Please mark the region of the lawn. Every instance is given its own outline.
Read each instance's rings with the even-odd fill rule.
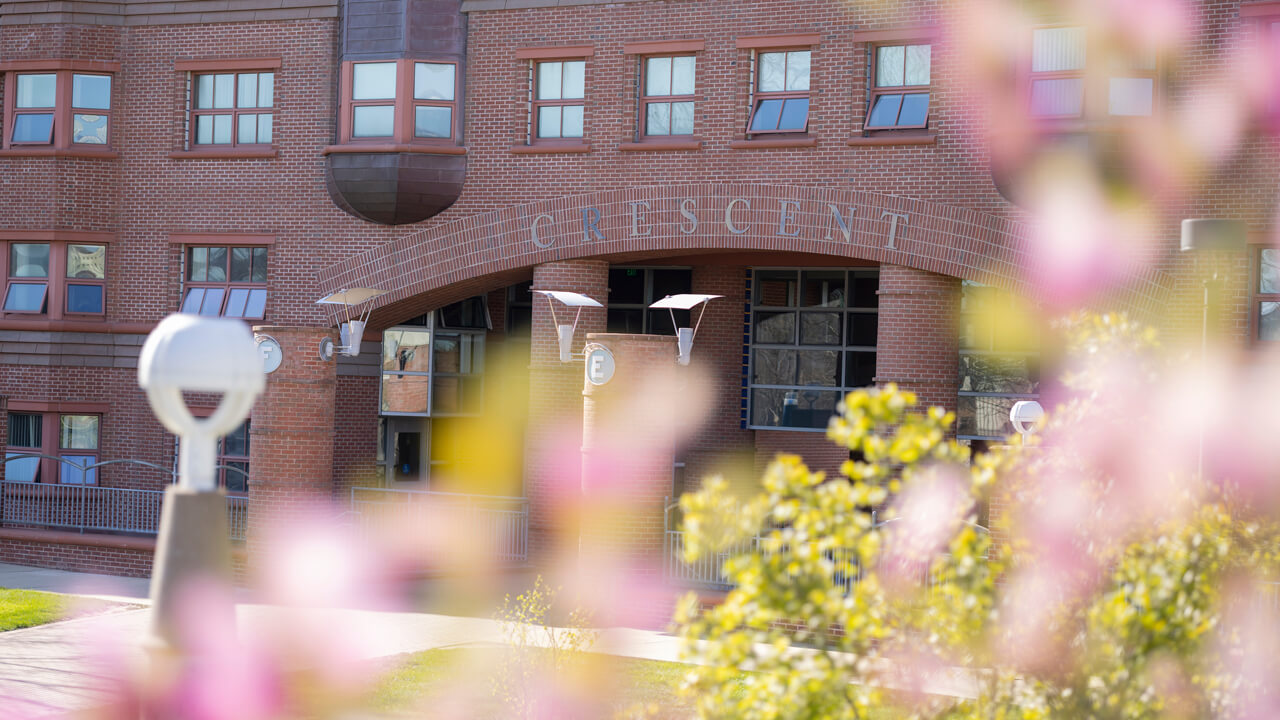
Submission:
[[[101,613],[117,606],[117,604],[99,600],[35,591],[0,588],[0,632],[36,626],[59,620]]]

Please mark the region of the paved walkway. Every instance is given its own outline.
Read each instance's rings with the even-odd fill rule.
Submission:
[[[93,664],[105,647],[120,660],[142,662],[141,642],[147,632],[150,610],[143,607],[0,634],[0,720],[54,717],[101,703],[108,695],[108,673]],[[502,643],[500,628],[494,620],[423,613],[404,613],[341,609],[302,609],[244,603],[236,606],[239,631],[245,638],[288,623],[320,628],[344,627],[364,641],[353,659],[375,660],[442,647]],[[147,581],[0,564],[0,587],[35,589],[84,594],[137,604],[146,603]],[[664,633],[620,628],[604,630],[592,650],[619,656],[671,661],[679,661],[678,639]],[[951,677],[934,679],[929,691],[958,696],[973,696],[973,679],[960,670]]]

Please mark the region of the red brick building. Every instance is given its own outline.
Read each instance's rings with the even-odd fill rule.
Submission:
[[[221,460],[239,537],[266,511],[310,494],[350,502],[353,488],[429,489],[526,497],[534,544],[553,521],[544,500],[557,470],[541,451],[583,427],[582,360],[561,363],[550,303],[528,289],[578,291],[605,306],[582,311],[572,348],[580,353],[589,332],[672,334],[670,315],[646,307],[670,293],[713,293],[692,350],[716,401],[708,423],[676,444],[670,495],[716,469],[752,473],[778,450],[801,452],[816,467],[834,468],[844,458],[820,433],[843,390],[892,381],[958,413],[961,438],[1005,436],[1008,403],[1040,392],[1037,347],[1004,345],[964,317],[1003,289],[1032,296],[1029,217],[1002,194],[1008,178],[992,170],[996,137],[950,25],[958,3],[519,0],[204,0],[103,2],[16,0],[0,3],[0,279],[0,383],[6,451],[0,561],[145,574],[161,488],[172,479],[176,441],[155,422],[135,377],[143,337],[164,315],[181,310],[245,318],[279,343],[286,359],[246,427],[223,440]],[[1278,4],[1224,1],[1195,3],[1198,26],[1181,63],[1135,63],[1098,83],[1090,31],[1048,19],[1025,33],[1025,62],[1007,67],[1011,91],[1049,137],[1093,140],[1185,98],[1280,17]],[[1226,270],[1229,328],[1241,345],[1278,339],[1275,251],[1258,246],[1212,261],[1178,254],[1179,220],[1214,216],[1245,221],[1256,241],[1272,233],[1278,163],[1275,136],[1252,127],[1239,152],[1162,206],[1144,267],[1119,280],[1109,302],[1166,326],[1199,318],[1200,282],[1210,262]],[[380,289],[359,356],[319,360],[318,344],[342,319],[316,300],[354,286]],[[485,430],[503,457],[478,457],[474,417],[507,419]]]

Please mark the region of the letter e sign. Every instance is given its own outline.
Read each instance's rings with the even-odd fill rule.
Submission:
[[[606,347],[599,345],[594,345],[587,349],[585,364],[586,380],[592,384],[598,386],[608,383],[613,377],[615,370],[615,361],[610,351]]]

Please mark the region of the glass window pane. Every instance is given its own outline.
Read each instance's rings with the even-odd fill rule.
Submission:
[[[1154,80],[1150,78],[1113,78],[1109,82],[1109,111],[1111,115],[1120,116],[1151,116],[1153,109]]]
[[[240,73],[238,77],[237,100],[237,107],[242,108],[253,108],[257,106],[258,88],[258,73]]]
[[[263,283],[267,282],[267,248],[263,247],[253,248],[253,265],[251,281],[256,282]]]
[[[1053,72],[1079,70],[1084,69],[1086,50],[1084,27],[1062,27],[1060,28],[1041,28],[1033,31],[1033,45],[1032,72]]]
[[[259,114],[257,117],[257,142],[263,144],[270,144],[272,141],[273,116],[270,114]]]
[[[776,99],[770,100],[766,99],[759,102],[750,127],[751,131],[759,131],[776,130],[784,101]]]
[[[103,279],[105,275],[105,260],[106,250],[105,246],[95,245],[70,245],[67,249],[67,269],[66,274],[68,278],[91,279]]]
[[[353,66],[353,90],[352,99],[357,100],[394,99],[396,95],[397,65],[393,62],[381,63],[358,63]]]
[[[756,311],[753,315],[753,342],[763,344],[794,344],[796,337],[796,322],[795,313],[791,312],[772,313]]]
[[[807,119],[809,104],[809,98],[792,98],[784,101],[780,120],[778,124],[778,130],[786,130],[803,131],[807,126]]]
[[[15,115],[12,142],[18,143],[48,143],[52,141],[52,132],[54,117],[52,113],[26,113]]]
[[[246,421],[222,438],[222,448],[220,454],[224,456],[245,457],[249,455],[249,445],[248,422]]]
[[[563,70],[561,62],[557,61],[541,62],[537,64],[537,76],[538,84],[537,99],[544,100],[552,100],[561,99]]]
[[[49,276],[49,261],[50,245],[43,243],[15,243],[10,246],[10,277],[29,278],[44,278]]]
[[[962,392],[1002,393],[1015,394],[1034,394],[1039,392],[1039,364],[1037,356],[976,354],[967,354],[960,355],[960,374],[958,390]]]
[[[675,325],[672,324],[672,311],[665,309],[647,310],[648,318],[648,325],[646,330],[647,334],[675,335],[675,327],[692,327],[690,310],[674,310]]]
[[[861,308],[878,308],[878,272],[873,271],[869,272],[851,272],[851,281],[853,288],[850,307]]]
[[[756,384],[777,385],[796,385],[797,350],[755,348],[752,352],[752,382]]]
[[[43,418],[41,414],[28,413],[9,413],[8,418],[8,445],[12,447],[27,448],[42,448],[42,441]]]
[[[409,413],[425,415],[428,413],[428,396],[431,377],[427,375],[411,375],[384,373],[382,377],[381,398],[381,411],[385,413]]]
[[[795,307],[797,302],[797,272],[788,270],[764,270],[756,273],[753,297],[753,304],[774,307]]]
[[[264,108],[268,108],[273,107],[274,101],[274,73],[267,72],[258,74],[258,88],[257,107]]]
[[[196,109],[209,109],[213,107],[214,82],[214,75],[198,75],[196,78]]]
[[[1031,111],[1034,116],[1077,116],[1081,114],[1083,102],[1083,78],[1056,78],[1048,79],[1032,80]]]
[[[802,276],[802,291],[800,302],[801,307],[845,307],[845,272],[841,270],[822,270],[820,271],[803,271]]]
[[[192,247],[189,253],[188,279],[195,281],[206,281],[208,278],[207,272],[208,264],[208,248],[202,247]]]
[[[608,276],[608,306],[627,304],[646,304],[645,287],[646,272],[642,269],[634,268],[610,268]]]
[[[106,75],[91,75],[73,74],[72,107],[86,109],[110,109],[111,77]]]
[[[255,115],[240,115],[237,122],[237,133],[236,142],[240,144],[255,144],[257,141],[257,124]]]
[[[209,316],[216,316],[220,314],[222,302],[225,291],[223,288],[206,288],[203,300],[198,314]]]
[[[233,108],[235,99],[234,94],[235,78],[235,74],[218,74],[214,76],[214,97],[213,107],[217,109],[228,109]]]
[[[462,395],[462,378],[454,376],[434,376],[432,384],[432,412],[436,414],[457,414],[461,412],[463,404]]]
[[[606,331],[612,333],[619,333],[640,334],[644,332],[643,321],[645,311],[641,309],[622,309],[616,308],[611,305],[607,311],[607,326]]]
[[[181,306],[180,312],[190,314],[198,314],[203,301],[205,288],[190,288]]]
[[[909,86],[929,85],[930,81],[931,45],[912,45],[906,47],[905,76],[904,83]]]
[[[851,351],[845,353],[845,369],[844,386],[852,388],[865,387],[873,385],[876,365],[876,352],[859,352]]]
[[[563,76],[562,99],[580,99],[585,97],[585,61],[567,61],[563,63]]]
[[[245,305],[248,298],[249,289],[243,288],[231,288],[228,293],[226,308],[223,315],[227,317],[244,317]]]
[[[646,75],[645,94],[649,96],[659,96],[670,95],[672,92],[671,88],[672,58],[668,57],[647,58],[646,65]]]
[[[107,143],[108,116],[104,115],[80,114],[73,114],[72,139],[74,143],[97,144],[103,144]]]
[[[213,116],[209,115],[196,115],[196,136],[195,140],[196,144],[211,144],[213,141]]]
[[[537,136],[541,138],[555,138],[560,137],[561,106],[545,106],[538,109],[537,128]]]
[[[568,106],[563,106],[561,132],[561,136],[567,138],[579,138],[583,137],[584,131],[584,106],[578,105],[572,105]]]
[[[786,52],[769,52],[760,54],[758,64],[758,77],[757,84],[759,91],[768,92],[781,91],[785,89],[785,76]]]
[[[223,247],[211,247],[207,248],[208,256],[208,263],[207,280],[210,282],[227,282],[227,277],[226,273],[227,267],[227,248]]]
[[[649,103],[646,107],[646,124],[645,131],[647,135],[670,135],[671,114],[671,103]]]
[[[800,337],[799,344],[804,345],[841,345],[842,317],[840,313],[808,312],[800,314]]]
[[[262,288],[250,289],[243,317],[261,319],[265,316],[265,305],[267,297],[267,290]]]
[[[98,314],[104,312],[104,286],[98,285],[68,284],[67,289],[67,303],[66,312],[71,313],[81,313]]]
[[[415,110],[415,137],[448,138],[452,136],[452,111],[451,107],[433,106],[417,106]]]
[[[18,312],[44,312],[47,283],[23,283],[11,282],[8,287],[4,304],[4,310]]]
[[[672,59],[671,95],[688,95],[693,94],[695,87],[695,56],[681,56]]]
[[[853,346],[876,347],[878,338],[878,313],[871,313],[856,312],[848,314],[848,329],[846,345]]]
[[[53,108],[56,103],[56,74],[18,74],[17,79],[17,88],[16,107],[20,109],[27,108]]]
[[[5,467],[5,482],[35,482],[40,468],[40,458],[32,457],[13,460],[7,460]],[[6,452],[6,459],[15,457],[25,454],[21,452]]]
[[[232,141],[232,115],[228,114],[213,116],[214,123],[213,130],[213,144],[230,144]]]
[[[1280,293],[1280,249],[1262,249],[1260,253],[1259,293],[1272,294]]]
[[[1280,302],[1261,302],[1259,306],[1258,339],[1262,341],[1280,341]]]
[[[897,87],[904,85],[904,66],[905,50],[903,46],[885,46],[877,48],[876,69],[876,87]]]
[[[248,462],[238,461],[228,461],[221,464],[225,466],[223,470],[224,486],[228,493],[247,493],[248,471]]]
[[[692,135],[694,131],[694,102],[680,102],[671,104],[671,135]]]
[[[455,65],[445,63],[415,63],[415,77],[414,98],[422,100],[454,100],[455,86]]]
[[[930,95],[926,93],[915,93],[903,95],[901,111],[898,120],[898,124],[904,126],[916,126],[923,125],[927,122]]]
[[[63,462],[59,462],[59,482],[63,484],[86,484],[91,485],[96,484],[96,476],[97,468],[85,470],[87,466],[95,464],[97,459],[93,456],[73,455],[67,455],[62,457]]]
[[[786,91],[809,91],[810,57],[810,51],[794,51],[786,54]]]
[[[251,256],[252,248],[246,247],[232,247],[230,250],[230,275],[229,277],[231,282],[249,282],[251,279]]]
[[[688,269],[655,269],[649,271],[652,278],[652,293],[649,300],[655,301],[671,295],[682,294],[691,292],[692,271]]]
[[[960,396],[957,400],[957,434],[963,436],[973,436],[1000,439],[1015,433],[1009,419],[1009,415],[1012,405],[1017,402],[1017,398],[996,397]]]
[[[752,390],[752,424],[759,426],[805,428],[825,428],[841,396],[840,391],[809,390],[756,389]]]
[[[840,352],[836,350],[803,350],[798,352],[798,384],[802,385],[840,386]]]
[[[353,113],[353,137],[388,137],[393,135],[394,125],[394,106],[356,106]]]
[[[399,370],[417,372],[426,372],[430,370],[430,355],[431,333],[424,330],[388,330],[383,332],[382,369],[386,371]]]
[[[65,449],[98,449],[98,440],[99,417],[95,415],[61,415],[60,420],[60,448]]]
[[[894,127],[897,123],[897,118],[902,101],[902,96],[897,94],[881,95],[877,97],[872,107],[866,126],[870,128],[881,127]]]

